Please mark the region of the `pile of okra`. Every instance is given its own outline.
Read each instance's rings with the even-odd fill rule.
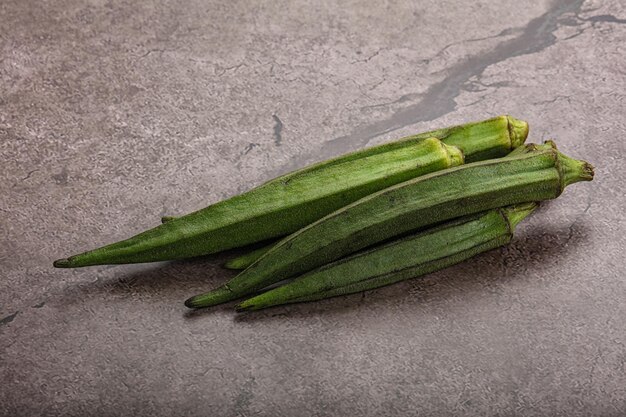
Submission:
[[[201,308],[249,297],[235,306],[238,311],[255,310],[277,305],[316,300],[373,289],[436,271],[511,242],[516,225],[532,212],[540,201],[557,198],[569,184],[593,180],[593,167],[587,162],[570,158],[557,150],[555,143],[527,144],[528,124],[509,115],[426,132],[348,154],[283,175],[244,193],[183,216],[163,218],[160,225],[125,240],[55,261],[54,267],[64,268],[177,260],[211,254],[235,248],[245,248],[249,251],[227,262],[224,267],[242,271],[223,285],[185,300],[186,307]]]

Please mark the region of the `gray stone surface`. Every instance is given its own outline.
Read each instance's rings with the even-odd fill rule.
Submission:
[[[622,1],[348,1],[187,2],[75,0],[44,1],[3,0],[0,4],[0,388],[1,416],[104,416],[123,415],[288,416],[387,415],[626,416],[625,164],[626,10]],[[371,292],[314,303],[275,308],[255,314],[236,315],[229,306],[189,315],[181,301],[234,275],[219,266],[225,257],[162,264],[54,270],[52,259],[117,240],[157,224],[160,215],[185,213],[245,190],[277,174],[334,155],[415,132],[505,113],[531,121],[531,140],[555,139],[563,151],[596,164],[596,181],[573,186],[523,224],[513,244],[430,276]]]

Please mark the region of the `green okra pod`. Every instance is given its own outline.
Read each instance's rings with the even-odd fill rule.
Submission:
[[[462,163],[464,158],[468,161],[504,155],[525,141],[528,131],[528,124],[508,116],[501,116],[489,120],[457,126],[417,135],[379,146],[352,153],[281,176],[250,191],[184,216],[166,219],[161,225],[125,240],[96,249],[55,261],[53,266],[66,268],[105,264],[121,264],[181,259],[213,253],[287,235],[335,210],[374,192],[415,177]]]
[[[228,269],[243,270],[251,265],[259,258],[269,251],[272,247],[276,245],[277,241],[272,242],[272,243],[238,256],[228,261],[223,266]],[[547,141],[546,145],[530,144],[526,146],[520,146],[506,156],[511,156],[520,155],[524,153],[527,153],[532,150],[543,149],[554,146],[552,141]]]
[[[494,208],[527,202],[547,200],[558,197],[567,185],[581,181],[590,181],[593,177],[593,168],[588,163],[570,158],[562,154],[549,144],[507,157],[464,165],[429,174],[391,187],[363,198],[303,228],[282,240],[264,255],[242,272],[224,285],[210,292],[192,297],[185,302],[188,307],[195,308],[211,306],[245,296],[287,278],[293,277],[377,243],[410,231],[462,216]]]
[[[255,310],[282,304],[316,300],[373,289],[436,271],[458,263],[480,253],[508,244],[518,223],[535,209],[536,203],[526,203],[518,205],[495,209],[453,220],[429,229],[353,255],[331,263],[309,272],[284,285],[268,291],[243,302],[235,308],[239,311]]]
[[[277,242],[272,242],[272,244],[266,245],[250,251],[236,257],[225,262],[223,266],[228,269],[241,270],[245,269],[253,263],[271,249]]]

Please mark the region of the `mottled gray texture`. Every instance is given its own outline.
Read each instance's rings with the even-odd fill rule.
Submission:
[[[617,416],[626,414],[626,223],[625,171],[626,9],[621,1],[471,1],[317,2],[305,1],[229,2],[101,1],[41,1],[3,0],[0,6],[0,414],[4,416],[95,416],[132,415],[289,416],[384,415]],[[225,257],[162,264],[54,270],[52,259],[117,240],[159,223],[159,216],[183,214],[250,188],[277,174],[326,157],[414,132],[505,113],[531,121],[531,140],[554,138],[565,152],[596,164],[596,181],[571,186],[561,198],[545,205],[523,225],[513,244],[427,277],[359,295],[241,315],[232,313],[232,305],[190,315],[181,303],[186,297],[217,285],[234,274],[219,267]]]

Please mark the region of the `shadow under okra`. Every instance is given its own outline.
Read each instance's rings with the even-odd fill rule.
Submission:
[[[179,304],[183,308],[183,300],[194,291],[202,291],[222,284],[234,276],[238,272],[223,268],[222,264],[233,255],[218,254],[178,261],[173,261],[157,263],[99,267],[97,270],[86,270],[80,271],[84,277],[80,282],[71,284],[66,287],[62,296],[64,304],[71,304],[88,299],[99,298],[103,299],[127,296],[131,297],[135,294],[149,294],[152,302]],[[129,298],[129,302],[140,303],[145,301]]]
[[[183,303],[178,297],[181,291],[188,297],[188,292],[205,290],[222,284],[236,275],[239,271],[223,268],[225,262],[269,243],[266,241],[255,244],[214,254],[181,260],[152,263],[98,266],[92,269],[77,270],[79,274],[93,278],[66,287],[65,293],[68,304],[77,300],[102,295],[121,295],[133,292],[137,293],[148,292],[163,298],[168,302]],[[120,271],[116,278],[102,277],[108,275],[108,271]],[[73,301],[70,297],[77,297]]]

